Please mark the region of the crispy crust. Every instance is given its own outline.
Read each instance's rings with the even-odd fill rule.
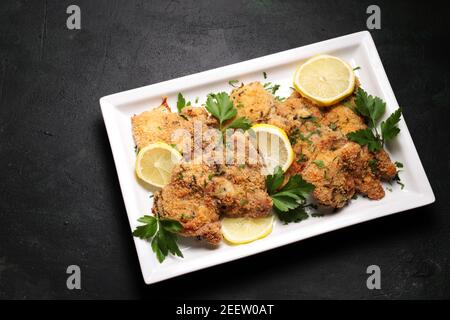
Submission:
[[[252,123],[256,123],[266,121],[271,109],[277,103],[272,95],[264,89],[260,82],[253,82],[235,89],[231,93],[230,97],[234,105],[238,111],[238,116],[247,117]]]

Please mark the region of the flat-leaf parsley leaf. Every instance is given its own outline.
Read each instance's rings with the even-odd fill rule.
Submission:
[[[293,222],[298,222],[307,218],[308,216],[305,210],[306,204],[306,198],[314,189],[314,185],[311,184],[302,179],[301,175],[293,175],[283,187],[281,187],[284,181],[284,174],[282,168],[277,165],[273,175],[268,175],[266,179],[266,187],[268,192],[272,199],[274,210],[282,221],[286,223]]]
[[[146,240],[151,241],[151,246],[153,251],[156,255],[159,262],[163,262],[169,253],[183,258],[183,256],[177,244],[177,233],[182,230],[182,226],[178,221],[172,220],[164,220],[154,216],[145,215],[137,220],[145,225],[138,226],[133,232],[133,236]]]

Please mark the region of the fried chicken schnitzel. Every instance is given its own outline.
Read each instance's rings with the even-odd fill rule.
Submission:
[[[204,239],[209,243],[218,245],[222,239],[219,217],[219,207],[215,200],[205,188],[210,182],[209,176],[212,172],[209,166],[205,164],[182,163],[176,166],[173,171],[170,183],[159,191],[155,193],[153,211],[155,215],[159,214],[161,218],[171,219],[179,221],[183,227],[181,234],[185,236],[196,236]]]
[[[156,108],[134,116],[131,118],[133,136],[138,150],[150,144],[160,141],[170,144],[174,144],[179,151],[184,154],[194,152],[195,147],[200,150],[208,144],[204,141],[197,141],[194,137],[201,136],[211,128],[216,125],[217,121],[208,114],[204,108],[190,106],[183,108],[181,113],[172,112],[167,104],[165,97],[162,104]]]
[[[271,109],[275,104],[276,102],[272,94],[266,91],[260,82],[253,82],[235,89],[232,91],[230,97],[234,105],[238,111],[238,116],[246,117],[253,123],[266,122],[268,116]]]

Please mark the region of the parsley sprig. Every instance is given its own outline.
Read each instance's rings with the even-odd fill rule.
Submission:
[[[205,107],[207,111],[219,121],[219,128],[222,133],[228,128],[248,130],[252,125],[248,119],[244,117],[240,117],[236,118],[230,123],[226,125],[227,121],[232,119],[237,115],[237,110],[234,106],[229,96],[226,92],[222,92],[218,93],[211,93],[208,95]]]
[[[386,109],[386,103],[378,97],[373,97],[361,88],[358,88],[356,94],[354,111],[365,118],[367,120],[368,128],[355,131],[347,134],[348,139],[358,143],[361,145],[367,145],[370,152],[381,150],[385,142],[391,140],[397,136],[400,130],[397,126],[401,117],[401,109],[399,108],[386,119],[387,120],[380,123],[381,132],[376,128],[379,121],[384,114]]]
[[[302,179],[301,175],[295,175],[291,176],[286,184],[282,188],[281,186],[284,181],[284,174],[282,168],[277,165],[273,175],[268,175],[266,179],[266,187],[268,192],[272,199],[274,210],[280,219],[281,220],[286,223],[293,222],[298,222],[309,217],[305,209],[311,205],[306,204],[306,198],[314,189],[314,185],[311,184]]]
[[[159,262],[162,263],[169,253],[183,258],[183,256],[177,244],[177,233],[181,231],[182,227],[178,221],[172,220],[161,219],[158,217],[145,215],[137,220],[144,224],[138,227],[133,231],[133,235],[142,239],[150,241],[151,238],[151,246],[153,251],[156,255]]]
[[[180,114],[181,113],[184,107],[192,105],[191,104],[191,102],[189,101],[186,102],[186,100],[182,94],[183,93],[178,93],[177,98],[177,110]]]

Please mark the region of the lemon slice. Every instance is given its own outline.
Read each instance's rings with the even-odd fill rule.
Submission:
[[[273,225],[273,215],[269,216],[260,218],[250,218],[246,217],[238,218],[230,218],[226,217],[222,219],[222,233],[225,239],[229,242],[233,244],[243,244],[251,242],[265,237],[271,233]]]
[[[355,76],[352,68],[344,61],[336,57],[328,55],[318,55],[308,60],[297,68],[294,77],[294,87],[300,94],[316,103],[318,106],[329,106],[334,104],[348,96],[354,91],[355,83]]]
[[[182,155],[173,147],[163,142],[157,142],[149,145],[140,150],[137,156],[136,163],[136,173],[139,178],[152,185],[160,188],[166,185],[169,181],[171,176],[172,168],[182,159]]]
[[[280,166],[285,172],[290,166],[294,159],[294,153],[288,137],[285,131],[277,126],[266,124],[256,124],[250,128],[249,133],[251,139],[259,153],[264,163],[264,174],[272,174],[277,166]]]

